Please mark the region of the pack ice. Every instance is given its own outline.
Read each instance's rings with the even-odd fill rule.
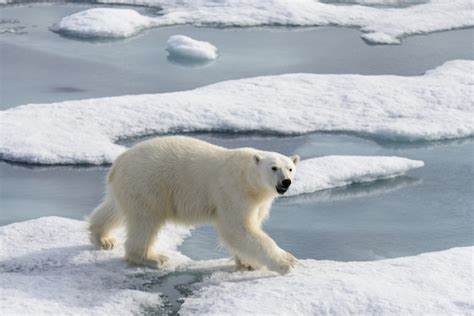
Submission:
[[[204,275],[203,281],[193,286],[194,294],[186,299],[180,311],[181,315],[252,314],[273,314],[277,309],[280,314],[312,315],[317,314],[470,314],[474,311],[471,294],[473,289],[472,263],[473,247],[457,248],[410,257],[367,262],[346,262],[302,260],[292,273],[283,277],[267,271],[244,272],[232,272],[232,263],[227,259],[203,261],[193,261],[180,253],[175,249],[189,234],[189,230],[174,226],[167,226],[160,235],[161,245],[159,250],[170,256],[170,266],[162,271],[128,267],[122,259],[123,247],[108,251],[94,250],[87,239],[86,222],[56,217],[47,217],[0,227],[0,305],[4,314],[63,315],[88,315],[109,314],[134,315],[153,310],[158,311],[163,303],[159,292],[148,290],[150,284],[158,284],[163,276],[171,272],[188,272]]]
[[[471,0],[455,0],[451,1],[435,0],[403,8],[372,7],[353,5],[337,5],[322,3],[315,0],[266,0],[258,1],[258,6],[254,1],[244,0],[186,0],[182,1],[160,0],[100,0],[97,2],[106,3],[156,6],[161,8],[158,17],[147,17],[129,9],[105,8],[97,8],[86,10],[63,18],[51,28],[57,32],[82,37],[124,37],[134,35],[147,28],[184,24],[190,24],[198,26],[239,27],[262,26],[318,26],[335,25],[349,27],[360,27],[364,41],[376,44],[399,44],[402,38],[406,36],[474,26]],[[393,0],[379,1],[375,4],[393,3]],[[371,3],[365,0],[356,2]]]
[[[117,155],[124,151],[125,147],[115,143],[121,139],[155,134],[200,131],[227,132],[240,132],[255,131],[288,135],[315,132],[344,132],[381,139],[406,142],[443,140],[474,136],[474,101],[472,97],[474,84],[474,61],[456,60],[447,63],[421,76],[411,77],[385,75],[377,76],[343,75],[291,74],[227,81],[192,90],[181,92],[113,97],[62,102],[47,104],[31,104],[20,106],[0,112],[0,124],[2,131],[0,142],[0,159],[27,163],[46,164],[100,164],[111,163]]]

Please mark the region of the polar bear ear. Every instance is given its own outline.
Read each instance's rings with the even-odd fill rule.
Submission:
[[[263,157],[261,155],[257,154],[256,153],[253,157],[254,160],[256,164],[259,164]]]
[[[293,163],[296,165],[300,160],[300,156],[298,155],[294,155],[289,158],[293,161]]]

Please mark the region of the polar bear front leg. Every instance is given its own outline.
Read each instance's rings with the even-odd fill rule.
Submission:
[[[138,222],[129,219],[127,222],[127,240],[125,244],[126,256],[127,262],[132,265],[145,265],[154,268],[158,268],[164,265],[168,261],[168,257],[156,253],[154,247],[158,233],[162,225],[150,219],[150,220],[143,219]]]
[[[254,225],[244,221],[237,223],[227,220],[218,221],[217,228],[220,235],[223,240],[232,250],[238,257],[247,258],[251,259],[251,261],[255,261],[271,270],[282,274],[286,274],[293,268],[297,261],[295,257],[288,252],[278,247],[276,243],[257,225]]]

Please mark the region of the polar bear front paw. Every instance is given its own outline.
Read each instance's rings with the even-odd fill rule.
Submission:
[[[129,256],[126,258],[127,262],[131,265],[146,266],[157,269],[162,267],[167,263],[169,259],[167,256],[161,255],[156,254],[145,258],[138,258]]]
[[[145,259],[143,263],[145,265],[154,268],[158,268],[162,267],[167,263],[169,259],[167,256],[163,255],[154,255],[150,257]]]
[[[242,262],[238,257],[234,257],[235,263],[235,271],[253,271],[257,270],[257,268],[252,266],[252,265],[245,263]]]
[[[282,275],[288,273],[295,265],[297,261],[297,260],[292,254],[288,252],[283,250],[282,253],[275,263],[267,267],[271,270],[277,272]]]

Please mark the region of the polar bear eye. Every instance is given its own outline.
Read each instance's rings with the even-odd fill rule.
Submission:
[[[272,167],[273,172],[274,171],[277,171],[278,169],[278,168],[274,166],[275,167]]]
[[[294,170],[291,168],[288,170],[291,172]]]

